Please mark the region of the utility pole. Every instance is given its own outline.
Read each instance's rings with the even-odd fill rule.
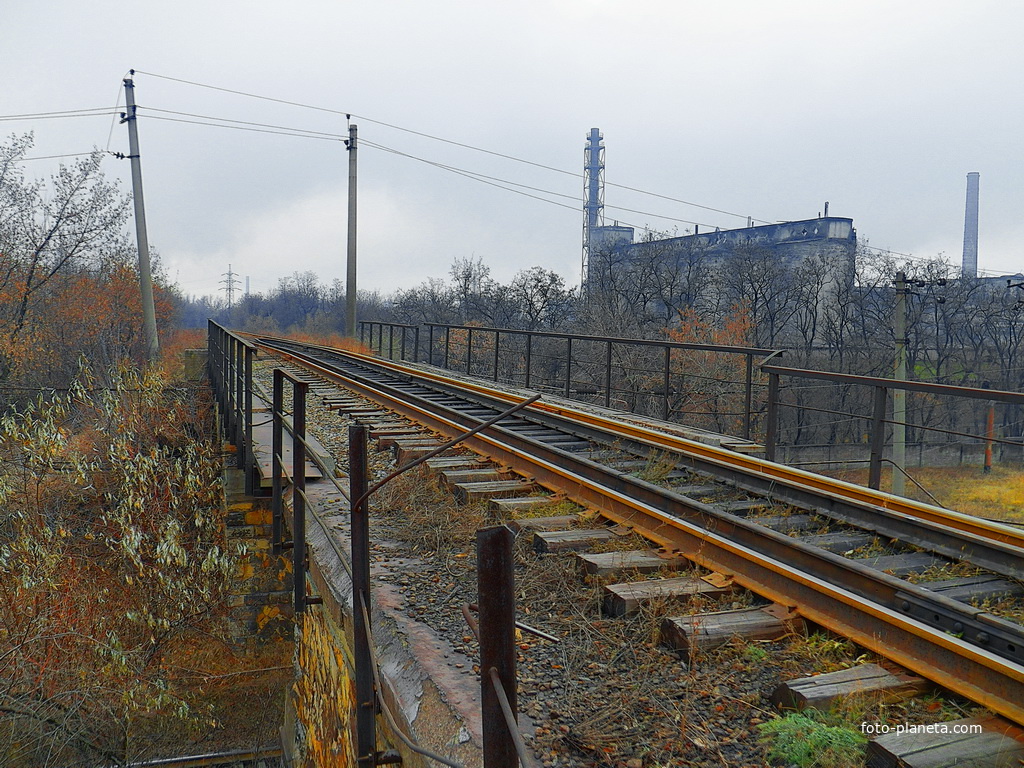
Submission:
[[[129,77],[123,80],[126,102],[126,112],[122,116],[122,123],[126,122],[128,126],[129,142],[129,155],[131,170],[138,254],[141,300],[143,315],[143,328],[148,360],[153,361],[159,356],[159,345],[156,322],[148,239],[146,226],[137,125],[136,109],[133,80]],[[130,74],[134,76],[134,70],[130,70]]]
[[[356,328],[357,277],[356,258],[357,171],[357,125],[350,124],[347,145],[349,157],[348,205],[346,292],[346,332],[349,338],[355,339],[357,335]]]
[[[893,463],[891,491],[894,495],[905,495],[905,479],[903,473],[906,462],[906,390],[894,386],[893,393]],[[907,338],[907,296],[909,292],[909,284],[903,271],[896,273],[895,282],[896,301],[894,313],[895,363],[894,378],[898,381],[907,381],[907,362],[906,358]]]

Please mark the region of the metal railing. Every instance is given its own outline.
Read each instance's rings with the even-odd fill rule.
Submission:
[[[252,428],[252,382],[253,360],[257,350],[253,343],[225,329],[213,321],[208,322],[208,372],[215,395],[223,431],[226,437],[236,447],[236,467],[244,471],[246,494],[251,495],[254,490],[257,472],[253,451]]]
[[[890,463],[898,471],[906,475],[905,468],[884,457],[887,426],[900,424],[920,430],[967,438],[983,442],[988,447],[995,443],[1020,447],[1020,442],[994,436],[989,418],[989,427],[984,435],[975,434],[920,424],[911,424],[886,418],[890,391],[918,392],[930,396],[943,396],[963,399],[1024,405],[1024,393],[874,377],[786,367],[770,364],[770,358],[760,364],[760,369],[768,375],[768,391],[765,436],[765,455],[768,460],[774,461],[777,454],[780,410],[785,405],[781,398],[781,381],[782,377],[826,381],[836,384],[871,388],[873,392],[871,416],[826,409],[810,409],[805,405],[790,406],[844,417],[869,421],[868,440],[870,448],[868,486],[877,490],[880,486],[883,463]]]
[[[350,427],[350,486],[346,490],[321,461],[306,437],[306,406],[309,383],[279,368],[274,368],[272,394],[257,392],[253,379],[253,361],[258,349],[249,341],[211,322],[209,327],[208,366],[225,436],[236,445],[238,467],[246,472],[246,494],[255,493],[259,471],[252,439],[254,395],[270,407],[272,424],[272,550],[275,555],[291,549],[294,585],[293,604],[296,619],[310,606],[323,604],[322,596],[307,593],[308,555],[306,544],[306,513],[329,532],[306,492],[306,462],[311,459],[340,492],[353,501],[350,561],[330,535],[326,538],[353,581],[354,672],[356,688],[356,716],[353,730],[359,766],[376,766],[403,762],[395,750],[377,751],[377,714],[383,714],[395,736],[414,753],[452,768],[463,768],[461,764],[421,747],[402,730],[397,718],[383,699],[380,666],[373,643],[369,567],[369,521],[367,501],[385,483],[539,399],[539,395],[522,402],[399,469],[367,489],[366,428],[360,425]],[[485,628],[481,641],[481,680],[484,768],[534,768],[535,764],[525,745],[516,720],[515,631],[517,626],[556,643],[557,639],[515,622],[511,561],[511,531],[504,527],[481,530],[478,557],[483,566],[478,573],[481,626]],[[291,487],[291,517],[286,517],[286,485]],[[285,432],[291,436],[291,462],[286,461]],[[290,384],[291,409],[285,409],[286,384]],[[290,525],[291,540],[286,538],[286,520]]]
[[[421,362],[512,385],[556,393],[568,398],[670,420],[697,417],[721,418],[721,409],[701,410],[700,397],[738,401],[738,411],[726,415],[740,418],[740,435],[747,440],[753,439],[756,416],[764,411],[763,405],[755,404],[754,388],[763,385],[755,379],[755,360],[780,351],[740,346],[652,340],[426,322],[427,334],[421,336],[418,326],[370,321],[360,323],[362,341],[382,356]],[[700,352],[742,358],[741,369],[724,378],[703,375],[685,361],[685,352]],[[405,343],[408,336],[413,337],[411,346]]]
[[[420,328],[416,325],[370,321],[360,321],[359,325],[360,329],[360,341],[369,348],[374,349],[380,354],[390,359],[395,359],[397,350],[397,359],[408,360],[412,362],[418,362],[418,358],[420,346]],[[407,346],[411,346],[412,352],[411,358],[407,358]],[[384,333],[386,328],[388,332],[387,346],[385,348]],[[374,342],[374,332],[376,328],[377,333],[376,346]],[[398,332],[398,341],[396,350],[396,328]],[[407,338],[412,335],[411,341]]]

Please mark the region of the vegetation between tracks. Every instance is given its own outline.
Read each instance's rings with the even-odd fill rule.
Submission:
[[[517,549],[516,585],[520,619],[562,639],[556,646],[523,634],[519,648],[519,705],[535,726],[530,742],[543,765],[601,768],[658,768],[668,766],[760,766],[764,764],[838,767],[863,764],[862,723],[938,722],[972,714],[972,705],[954,697],[930,696],[894,704],[871,698],[851,700],[827,715],[776,716],[767,697],[779,683],[789,679],[846,668],[871,659],[849,641],[817,633],[780,642],[740,642],[696,656],[689,665],[659,645],[659,626],[663,615],[684,615],[745,606],[757,599],[746,593],[717,599],[697,597],[681,602],[658,601],[626,619],[609,618],[602,613],[602,579],[583,579],[571,555],[536,555],[524,536]],[[476,601],[473,536],[476,529],[494,520],[483,503],[460,506],[434,476],[411,473],[390,483],[374,501],[370,516],[377,536],[390,542],[376,553],[382,558],[394,553],[394,541],[420,561],[404,565],[400,575],[389,576],[412,617],[431,626],[450,644],[453,665],[466,674],[478,673],[475,643],[458,615],[458,604]]]

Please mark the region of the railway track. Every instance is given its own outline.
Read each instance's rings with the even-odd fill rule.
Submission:
[[[1014,528],[872,491],[676,436],[592,410],[541,401],[467,441],[464,446],[541,487],[597,511],[621,530],[633,531],[659,547],[664,557],[680,556],[853,641],[940,685],[1018,723],[1024,723],[1024,626],[978,606],[997,596],[1020,594],[1024,572],[1024,534]],[[312,373],[446,437],[454,437],[505,410],[526,396],[432,371],[321,347],[262,337],[258,344]],[[952,562],[970,563],[981,570],[975,577],[924,584],[899,577]]]

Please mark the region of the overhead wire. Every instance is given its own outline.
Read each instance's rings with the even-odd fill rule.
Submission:
[[[171,110],[138,104],[137,108],[149,119],[288,136],[336,141],[346,141],[346,135],[316,130],[232,119],[209,115]],[[581,210],[582,198],[476,172],[413,155],[363,138],[359,144],[420,162],[498,188],[575,211]],[[662,219],[700,226],[711,226],[679,218],[615,206],[606,206],[616,209]],[[578,201],[579,205],[573,206],[523,191],[525,189],[547,195]]]
[[[134,70],[140,74],[170,81],[275,103],[345,116],[440,142],[580,179],[584,178],[583,174],[540,163],[515,156],[417,130],[351,112],[257,94],[159,74],[140,70]],[[623,184],[605,181],[605,185],[655,197],[721,214],[769,224],[773,222],[689,201]]]
[[[283,99],[142,70],[130,70],[128,74],[139,74],[192,86],[269,102],[353,118],[443,143],[505,159],[579,179],[586,177],[582,174],[395,124],[347,111],[301,102]],[[345,135],[186,113],[149,107],[150,111],[177,114],[178,118],[149,115],[150,118],[173,122],[235,128],[254,132],[344,141]],[[745,218],[752,222],[770,224],[774,222],[615,182],[605,181],[605,185],[732,217]],[[113,111],[105,108],[0,116],[0,121],[35,119],[56,119],[113,114],[113,119],[107,142],[108,151],[118,113],[117,99]],[[530,190],[529,186],[426,160],[395,151],[395,153],[426,162],[440,168],[529,197],[565,207],[569,206],[502,186],[496,181]],[[713,227],[706,223],[619,206],[605,204],[605,208],[698,226]],[[863,245],[864,249],[924,261],[929,259],[874,246]],[[570,196],[536,188],[531,189],[562,198]],[[183,117],[193,117],[197,120],[188,120]],[[203,123],[198,120],[216,121]]]
[[[274,130],[215,122],[170,117],[159,115],[148,115],[148,119],[171,122],[198,125],[260,133],[330,141],[341,141],[341,137],[333,137],[329,135],[318,135],[314,132],[305,132],[301,130]]]
[[[24,157],[20,160],[26,161],[45,160],[62,158],[90,156],[94,154],[94,152],[84,152],[80,153],[73,153],[50,155],[46,156]]]
[[[129,73],[127,71],[122,78],[122,85],[119,85],[115,95],[114,114],[111,120],[110,128],[108,134],[106,146],[106,150],[109,151],[115,127],[117,123],[117,118],[121,111],[120,102],[120,98],[122,90],[123,82],[127,77]]]
[[[214,121],[235,125],[274,129],[291,132],[298,134],[320,136],[340,140],[347,139],[347,135],[301,128],[233,119],[164,109],[143,105],[137,105],[137,109],[146,111]],[[154,114],[149,117],[160,117]]]
[[[67,110],[50,112],[4,115],[0,115],[0,120],[5,122],[12,121],[40,120],[104,116],[111,113],[110,109],[106,107],[83,110]]]
[[[410,159],[475,180],[546,202],[577,211],[582,210],[583,197],[540,188],[496,177],[430,160],[377,143],[364,138],[359,140],[360,145],[367,146]],[[605,207],[682,223],[700,226],[713,226],[680,218],[617,206],[606,206]],[[572,200],[580,204],[576,206],[570,206],[556,201],[543,198],[503,186],[504,184],[545,194]]]

